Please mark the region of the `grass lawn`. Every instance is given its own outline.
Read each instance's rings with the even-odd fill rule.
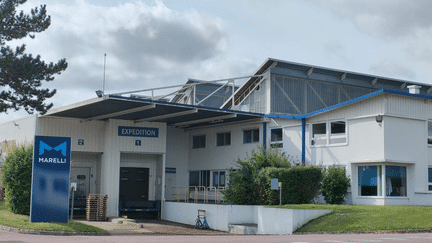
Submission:
[[[16,214],[10,212],[5,206],[5,201],[0,199],[0,225],[18,228],[24,229],[28,229],[44,231],[54,231],[77,232],[105,232],[105,230],[92,226],[84,224],[77,222],[70,221],[69,223],[31,223],[29,220],[29,216]]]
[[[423,229],[432,229],[432,207],[410,206],[376,206],[354,205],[336,205],[314,204],[306,205],[283,205],[282,208],[301,209],[331,209],[333,212],[313,220],[296,230],[296,232],[341,232],[364,231],[391,231],[400,230]]]

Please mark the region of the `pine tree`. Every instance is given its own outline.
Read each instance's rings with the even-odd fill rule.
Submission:
[[[38,33],[47,29],[51,22],[50,17],[46,12],[46,6],[42,5],[31,10],[30,14],[26,14],[21,10],[18,14],[16,8],[24,3],[28,0],[0,0],[0,94],[0,113],[10,110],[17,110],[24,108],[27,112],[31,114],[35,111],[45,114],[51,108],[53,104],[44,104],[45,99],[50,98],[56,93],[55,89],[51,90],[41,88],[43,81],[50,81],[54,80],[53,75],[59,74],[67,68],[67,63],[65,59],[61,59],[56,64],[44,62],[38,54],[35,58],[32,54],[25,54],[25,44],[12,49],[7,43],[13,40],[21,39],[28,36],[33,39],[34,33]]]

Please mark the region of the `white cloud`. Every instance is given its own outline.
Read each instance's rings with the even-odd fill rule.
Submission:
[[[250,70],[250,63],[240,64],[235,65],[236,69],[229,68],[230,62],[239,63],[236,59],[224,60],[229,49],[229,37],[225,29],[225,22],[216,16],[190,9],[181,12],[168,8],[162,1],[158,0],[149,5],[138,1],[109,6],[91,4],[83,0],[78,0],[74,2],[59,2],[53,1],[47,5],[48,14],[52,17],[52,24],[45,32],[37,34],[35,40],[23,40],[27,45],[27,52],[41,55],[43,60],[55,62],[62,58],[66,58],[69,66],[67,70],[46,86],[58,89],[58,93],[71,93],[66,99],[57,95],[50,100],[57,107],[82,100],[86,97],[77,96],[78,92],[66,92],[70,90],[82,90],[81,94],[94,95],[94,90],[102,89],[104,52],[107,54],[106,69],[106,89],[107,93],[142,89],[184,83],[188,78],[207,79],[211,77],[220,78],[232,77]],[[26,4],[27,8],[40,5],[39,0],[31,0]],[[208,66],[224,68],[222,71]]]
[[[360,31],[379,38],[383,38],[387,39],[404,37],[410,35],[415,36],[417,31],[426,29],[430,30],[432,26],[432,18],[430,18],[430,10],[432,7],[432,1],[424,0],[418,0],[414,1],[408,0],[364,0],[360,1],[354,0],[347,0],[343,1],[333,0],[311,0],[316,3],[325,7],[332,11],[334,15],[351,21]]]
[[[381,76],[385,76],[392,77],[400,79],[413,80],[415,80],[416,76],[415,72],[414,72],[409,68],[402,63],[389,60],[384,61],[377,63],[379,64],[373,65],[372,65],[370,69],[372,73],[375,73],[380,75]]]

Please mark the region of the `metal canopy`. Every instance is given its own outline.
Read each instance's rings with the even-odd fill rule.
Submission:
[[[50,111],[41,117],[54,117],[73,118],[80,119],[84,121],[99,120],[105,121],[109,119],[130,120],[138,124],[142,122],[160,122],[165,123],[169,126],[172,126],[184,129],[192,129],[211,125],[251,121],[263,118],[263,114],[245,112],[197,106],[136,98],[131,98],[121,96],[109,95],[100,98],[92,99],[87,101]]]

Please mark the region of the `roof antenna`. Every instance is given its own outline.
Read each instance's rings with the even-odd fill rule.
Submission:
[[[104,55],[104,64],[103,79],[103,88],[104,89],[95,91],[98,97],[101,98],[104,96],[105,90],[105,79],[106,63],[106,52]]]
[[[104,55],[104,68],[103,83],[103,90],[102,91],[104,95],[105,92],[105,77],[106,63],[106,52]]]

